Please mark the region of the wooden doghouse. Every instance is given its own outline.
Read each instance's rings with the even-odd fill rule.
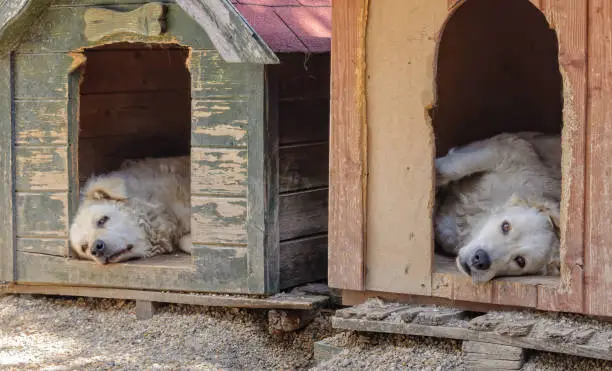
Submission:
[[[31,284],[66,288],[63,294],[82,294],[78,287],[99,287],[108,296],[120,295],[108,288],[138,290],[260,294],[274,294],[288,287],[327,278],[327,212],[329,92],[329,36],[309,34],[282,20],[283,9],[241,6],[228,0],[128,1],[74,0],[21,0],[0,2],[0,170],[0,281],[12,283],[13,291],[52,292]],[[124,159],[191,154],[191,191],[193,255],[177,254],[101,267],[72,256],[68,244],[68,229],[79,201],[79,186],[91,175],[116,169]],[[315,14],[318,8],[293,10]],[[255,30],[245,18],[250,18],[259,26]],[[266,42],[266,37],[275,45],[272,49]],[[263,22],[274,16],[275,22]]]
[[[612,149],[612,132],[608,129],[611,113],[608,94],[610,90],[610,34],[612,30],[612,6],[606,1],[478,0],[452,1],[387,0],[337,0],[333,2],[332,61],[332,109],[330,147],[330,224],[329,285],[341,289],[346,304],[356,303],[371,295],[431,303],[444,303],[484,308],[515,306],[607,316],[612,315],[612,257],[609,253],[612,237],[608,222],[612,216],[612,170],[604,158]],[[475,285],[458,272],[453,262],[435,255],[432,218],[434,202],[434,158],[450,148],[505,131],[514,132],[522,130],[562,133],[562,179],[561,277],[500,278],[488,284]]]

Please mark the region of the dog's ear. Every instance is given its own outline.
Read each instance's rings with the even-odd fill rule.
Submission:
[[[113,177],[100,177],[92,179],[87,183],[83,192],[84,198],[88,200],[111,200],[122,201],[127,199],[127,188],[125,180],[126,179],[117,176]]]
[[[560,227],[560,220],[559,216],[554,214],[555,213],[551,213],[548,215],[549,221],[558,238],[560,239],[561,234]]]

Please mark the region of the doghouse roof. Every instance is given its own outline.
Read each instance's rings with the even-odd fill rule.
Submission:
[[[229,0],[176,0],[177,5],[185,11],[194,21],[198,23],[207,34],[223,59],[229,62],[243,62],[267,64],[279,63],[278,59],[272,50],[250,25]],[[28,19],[37,18],[50,4],[51,0],[0,0],[0,45],[8,44],[13,46],[19,43],[28,26]]]
[[[230,0],[242,15],[270,47],[275,52],[295,52],[314,53],[329,52],[331,48],[331,0]]]

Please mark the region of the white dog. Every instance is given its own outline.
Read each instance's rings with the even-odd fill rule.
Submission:
[[[142,160],[126,161],[119,170],[106,174],[90,178],[84,187],[81,201],[70,230],[70,245],[79,257],[95,261],[101,264],[115,263],[132,259],[145,258],[160,254],[173,252],[179,249],[190,254],[192,250],[190,232],[190,169],[189,156],[184,157],[152,158]]]
[[[445,253],[457,256],[456,262],[460,271],[472,277],[473,282],[486,282],[498,276],[513,276],[530,274],[559,275],[559,206],[561,190],[561,149],[560,136],[531,132],[522,132],[514,134],[505,133],[458,148],[451,149],[448,154],[435,160],[438,192],[438,205],[435,217],[435,233],[437,243]]]

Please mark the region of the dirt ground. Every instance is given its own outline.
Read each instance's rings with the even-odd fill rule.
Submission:
[[[459,342],[454,341],[394,335],[368,334],[335,331],[330,327],[329,313],[324,313],[306,328],[295,333],[271,336],[267,331],[266,311],[213,308],[182,305],[161,305],[153,319],[140,321],[135,318],[133,301],[80,298],[62,298],[7,295],[0,298],[0,370],[44,369],[49,370],[122,370],[150,369],[195,370],[226,369],[237,370],[284,369],[311,369],[324,370],[349,369],[396,370],[400,369],[421,370],[464,370]],[[543,353],[533,354],[524,370],[612,370],[612,363]],[[345,351],[332,359],[315,367],[312,356],[313,342],[332,336],[341,339],[347,347]]]

